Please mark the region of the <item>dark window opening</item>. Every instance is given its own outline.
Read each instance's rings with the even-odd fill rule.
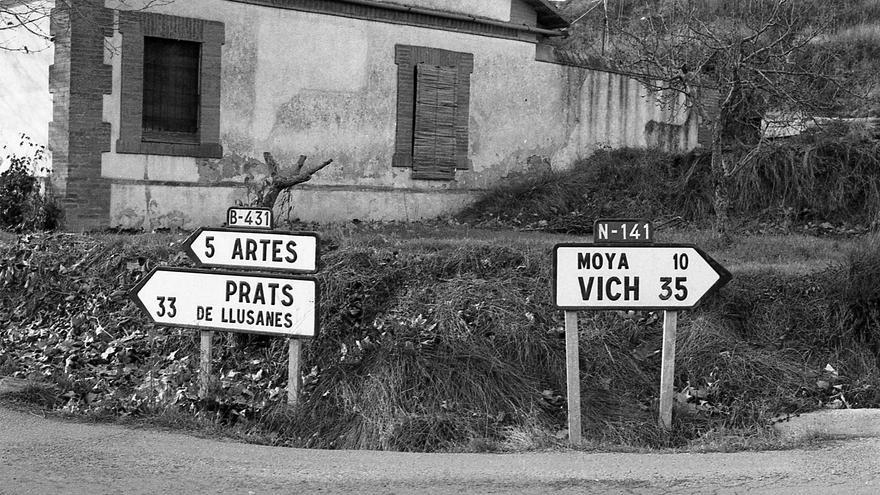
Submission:
[[[144,37],[143,107],[142,120],[144,140],[168,140],[193,141],[198,139],[200,93],[199,88],[200,58],[201,44],[197,42],[151,37]]]

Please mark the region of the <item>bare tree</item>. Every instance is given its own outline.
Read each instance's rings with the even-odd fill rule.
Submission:
[[[49,20],[53,8],[63,6],[75,14],[88,17],[88,10],[79,7],[90,2],[103,4],[103,0],[0,0],[0,50],[25,52],[41,51],[51,47],[52,40],[49,31]],[[169,4],[175,0],[117,0],[118,7],[130,10],[146,10],[152,7]],[[23,41],[19,33],[24,34],[28,41]]]
[[[52,2],[41,0],[36,1],[0,0],[0,50],[28,52],[44,50],[49,47],[50,36],[48,30],[48,20],[52,6]],[[30,40],[37,39],[43,41],[37,46],[21,40],[17,33],[25,34]]]
[[[771,115],[813,117],[833,113],[841,97],[860,96],[855,79],[847,77],[833,51],[825,50],[821,41],[836,25],[840,8],[832,2],[805,0],[735,0],[724,2],[708,0],[618,0],[623,17],[609,20],[606,6],[604,19],[595,22],[610,23],[608,38],[603,35],[602,55],[607,66],[635,74],[652,90],[669,94],[684,93],[704,124],[711,129],[711,174],[714,186],[715,231],[722,238],[728,237],[729,181],[736,168],[751,155],[746,152],[762,142],[761,122]]]

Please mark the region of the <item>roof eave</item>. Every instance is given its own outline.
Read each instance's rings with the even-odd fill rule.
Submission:
[[[524,0],[528,3],[535,9],[538,15],[538,22],[541,27],[553,29],[562,29],[570,27],[570,22],[557,8],[546,0]]]

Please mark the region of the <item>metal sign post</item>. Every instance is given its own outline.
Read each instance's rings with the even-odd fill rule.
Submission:
[[[577,310],[664,310],[662,364],[659,423],[665,428],[671,428],[675,349],[678,310],[693,308],[731,279],[730,273],[696,246],[681,244],[654,244],[653,227],[647,220],[597,220],[594,231],[596,243],[565,243],[554,246],[553,277],[553,301],[557,308],[565,310],[566,349],[569,439],[574,446],[581,442],[580,385],[579,380]]]

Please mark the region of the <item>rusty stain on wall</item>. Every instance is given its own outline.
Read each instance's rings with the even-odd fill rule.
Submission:
[[[231,180],[237,182],[241,182],[245,180],[260,180],[268,174],[268,168],[265,163],[248,156],[244,156],[236,154],[229,154],[220,159],[198,159],[197,163],[199,179],[198,183],[212,183]]]

